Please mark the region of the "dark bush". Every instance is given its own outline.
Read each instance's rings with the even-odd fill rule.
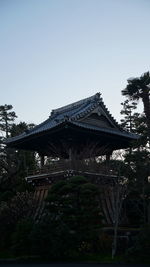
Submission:
[[[11,247],[11,236],[12,234],[15,230],[18,223],[23,219],[33,217],[35,212],[36,206],[36,202],[34,198],[32,193],[26,192],[21,192],[23,193],[18,193],[10,200],[6,202],[0,202],[0,248],[3,249],[7,249]]]
[[[30,255],[32,254],[31,243],[31,233],[34,226],[34,222],[32,219],[26,218],[28,219],[23,219],[17,223],[15,230],[12,235],[12,250],[14,254],[14,255],[21,256]]]
[[[127,257],[128,261],[131,261],[139,263],[150,263],[150,225],[145,225],[141,230],[138,236],[135,238],[133,246],[129,249],[128,249],[127,253]]]

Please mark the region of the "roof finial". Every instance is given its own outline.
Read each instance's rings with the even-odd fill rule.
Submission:
[[[95,99],[98,100],[99,100],[101,95],[101,93],[99,91],[97,94],[96,92]]]

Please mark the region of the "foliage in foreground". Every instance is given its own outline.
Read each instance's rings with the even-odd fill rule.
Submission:
[[[97,249],[97,245],[100,233],[102,216],[99,198],[99,191],[98,187],[88,182],[85,178],[81,177],[75,177],[70,179],[67,181],[61,181],[52,186],[49,192],[46,202],[46,213],[41,222],[37,225],[35,230],[34,237],[37,241],[33,244],[39,244],[36,249],[38,253],[42,253],[46,258],[46,254],[56,258],[70,256],[74,254],[77,255],[77,254],[89,251],[94,251]],[[48,244],[45,247],[44,244]]]
[[[99,191],[98,187],[90,183],[83,177],[70,178],[68,181],[59,182],[52,186],[48,195],[42,217],[37,222],[34,219],[32,206],[35,209],[33,205],[33,200],[28,196],[28,200],[25,195],[19,194],[8,203],[2,203],[0,217],[1,226],[3,226],[1,234],[3,237],[3,243],[0,244],[1,248],[7,249],[9,248],[15,256],[22,256],[26,255],[30,256],[34,255],[51,259],[59,259],[75,257],[83,254],[84,253],[94,253],[100,249],[101,221],[102,218],[99,197]],[[7,236],[3,235],[3,234],[7,232]],[[5,225],[4,221],[8,222]]]
[[[14,232],[17,225],[22,219],[29,218],[32,216],[36,206],[36,203],[33,197],[33,194],[28,192],[24,192],[20,193],[18,192],[12,199],[6,202],[0,202],[0,249],[5,249],[11,246],[11,236]]]
[[[150,263],[150,224],[147,225],[140,229],[141,230],[138,236],[135,237],[134,243],[131,248],[130,247],[127,251],[126,259],[127,258],[129,262],[144,263]]]

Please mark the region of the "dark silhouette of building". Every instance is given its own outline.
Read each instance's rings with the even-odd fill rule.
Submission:
[[[35,151],[41,156],[41,165],[36,172],[27,175],[26,180],[36,185],[37,195],[41,201],[46,196],[49,186],[60,179],[65,179],[76,174],[81,174],[89,178],[93,182],[102,186],[108,184],[110,185],[115,178],[115,175],[109,167],[109,160],[113,151],[116,150],[130,147],[133,141],[137,140],[139,137],[132,133],[123,130],[113,117],[106,107],[99,92],[95,95],[66,106],[53,110],[52,111],[48,119],[32,129],[21,134],[21,135],[7,139],[7,145],[14,148]],[[111,223],[110,208],[111,196],[107,194],[102,200],[107,223]],[[92,159],[105,155],[106,160],[105,164],[99,164]],[[50,164],[45,164],[47,156],[51,158]]]

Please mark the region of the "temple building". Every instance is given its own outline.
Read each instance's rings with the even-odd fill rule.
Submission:
[[[40,155],[41,159],[41,171],[27,175],[26,180],[34,184],[40,199],[46,196],[48,188],[51,184],[59,179],[66,179],[69,175],[82,174],[97,183],[102,183],[102,180],[109,184],[114,176],[108,171],[109,161],[110,157],[115,150],[124,149],[132,146],[133,141],[136,141],[139,137],[132,133],[123,130],[113,117],[106,107],[100,93],[95,94],[95,95],[52,111],[48,119],[32,129],[25,132],[20,135],[7,140],[7,145],[13,148],[34,151]],[[97,158],[101,156],[105,156],[106,160],[105,168],[98,169],[98,163],[95,169],[89,163],[91,159]],[[104,208],[108,223],[111,221],[110,214],[107,210],[109,205],[108,197]],[[44,166],[48,156],[52,159],[58,159],[52,161],[54,164]]]

